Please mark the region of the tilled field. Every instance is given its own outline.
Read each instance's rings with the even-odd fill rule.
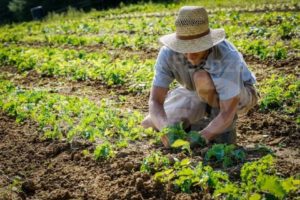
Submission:
[[[82,150],[94,148],[90,142],[79,141],[71,145],[65,140],[61,141],[41,140],[42,133],[37,130],[37,126],[34,122],[27,120],[21,124],[16,123],[14,119],[1,111],[1,127],[0,131],[1,141],[1,183],[2,187],[1,194],[3,199],[197,199],[210,198],[209,196],[205,197],[197,192],[190,194],[179,193],[152,180],[149,175],[140,172],[141,161],[153,150],[161,150],[166,154],[183,159],[188,156],[183,153],[165,149],[160,145],[152,145],[145,141],[133,142],[126,149],[119,151],[113,159],[98,162],[82,154]],[[248,152],[248,161],[261,157],[264,153],[253,151],[255,144],[267,145],[273,150],[277,160],[276,166],[278,173],[285,177],[297,174],[300,170],[299,148],[300,142],[299,126],[278,112],[261,113],[257,108],[246,116],[240,118],[238,122],[238,144],[246,148]],[[36,73],[31,73],[24,77],[6,67],[8,78],[25,88],[50,88],[54,91],[66,95],[85,96],[96,102],[103,98],[115,98],[120,94],[124,94],[122,88],[108,88],[96,82],[74,82],[56,78],[40,78]],[[145,113],[147,109],[147,94],[130,94],[125,94],[129,98],[126,102],[121,102],[122,107],[138,110]],[[234,177],[238,177],[240,166],[235,166],[226,170]],[[201,149],[195,149],[194,159],[202,160]],[[265,79],[265,74],[257,74],[259,80]],[[15,185],[11,185],[16,179],[20,181]],[[272,70],[267,66],[263,71]]]
[[[98,143],[79,136],[70,140],[66,137],[50,138],[44,137],[45,132],[37,121],[29,117],[25,118],[18,122],[18,114],[13,114],[2,108],[0,115],[0,199],[62,200],[67,199],[154,199],[212,199],[212,191],[193,188],[190,193],[182,192],[171,183],[163,184],[155,180],[153,174],[143,173],[140,169],[144,159],[154,151],[159,151],[173,162],[187,158],[195,162],[203,161],[209,147],[201,148],[192,148],[194,154],[190,155],[186,152],[176,149],[166,149],[159,143],[153,142],[153,135],[127,141],[127,146],[118,148],[112,158],[95,160],[92,153]],[[149,89],[146,85],[152,81],[147,79],[144,88],[131,84],[135,81],[126,81],[132,77],[127,74],[112,79],[99,79],[95,78],[75,79],[68,75],[41,72],[39,63],[29,69],[20,70],[20,61],[10,62],[5,59],[11,55],[0,52],[1,66],[1,78],[24,90],[33,91],[45,91],[50,94],[55,94],[69,97],[84,98],[98,106],[103,99],[114,101],[114,105],[123,111],[136,111],[146,116],[148,108]],[[292,113],[287,113],[279,108],[262,110],[258,105],[245,116],[239,117],[237,126],[238,144],[248,155],[243,162],[224,169],[217,164],[211,163],[213,169],[226,171],[232,181],[239,181],[240,171],[244,163],[257,160],[267,154],[272,153],[276,160],[275,169],[278,176],[285,178],[295,176],[299,178],[300,166],[300,136],[299,125],[296,121],[299,114],[299,107]],[[260,88],[266,80],[271,78],[272,74],[299,76],[300,61],[296,49],[291,49],[291,55],[277,60],[271,57],[263,59],[248,52],[245,53],[246,62],[255,74]],[[47,48],[64,49],[94,53],[100,53],[107,50],[104,44],[88,46],[64,45],[50,46],[52,44],[28,41],[24,39],[13,44],[8,42],[5,47]],[[122,47],[108,50],[112,62],[121,59],[128,59],[135,56],[140,60],[155,59],[158,49],[153,48],[147,49]],[[288,199],[298,199],[300,194],[299,189],[288,197]],[[17,54],[21,57],[28,58],[21,54]],[[290,105],[297,99],[292,99]],[[203,127],[208,121],[204,120]],[[85,63],[78,63],[79,67]],[[117,125],[112,124],[112,129]],[[111,142],[116,142],[115,137]],[[58,65],[60,61],[56,61]]]

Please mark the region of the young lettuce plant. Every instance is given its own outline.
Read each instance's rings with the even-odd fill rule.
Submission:
[[[300,187],[300,179],[295,179],[294,177],[290,177],[286,179],[284,179],[276,175],[276,172],[274,168],[274,161],[272,155],[267,155],[259,160],[254,162],[245,163],[241,170],[241,183],[232,183],[226,184],[222,187],[216,188],[213,194],[214,197],[218,199],[246,200],[252,200],[275,199],[285,199],[294,192],[299,191]]]
[[[230,167],[231,166],[235,163],[244,161],[246,157],[246,153],[241,149],[235,149],[237,148],[233,145],[219,144],[214,144],[207,152],[205,156],[205,161],[208,162],[216,159],[217,163],[221,163],[224,168]]]
[[[106,159],[113,157],[114,157],[115,153],[113,149],[113,147],[109,142],[105,142],[102,144],[98,145],[94,151],[94,156],[95,160]]]
[[[185,150],[190,154],[192,153],[191,148],[191,146],[197,146],[197,145],[201,147],[205,146],[206,144],[205,140],[201,137],[200,133],[196,131],[191,131],[187,133],[183,128],[183,127],[182,123],[180,123],[170,126],[167,127],[162,130],[161,135],[166,135],[168,139],[170,145],[174,148],[182,148],[180,149]]]
[[[216,188],[221,187],[228,182],[229,182],[229,178],[227,174],[223,172],[219,171],[215,171],[209,166],[203,166],[202,162],[200,162],[195,166],[191,163],[190,159],[187,158],[180,161],[175,162],[174,166],[166,169],[162,171],[158,172],[154,175],[154,179],[162,183],[172,183],[176,188],[185,193],[190,193],[194,189],[199,189],[203,191],[203,193],[208,193],[210,188]]]
[[[159,151],[155,151],[150,154],[150,155],[143,159],[142,166],[141,164],[140,171],[142,172],[146,172],[151,174],[160,170],[164,169],[170,165],[170,161],[168,157],[161,155],[163,154]]]

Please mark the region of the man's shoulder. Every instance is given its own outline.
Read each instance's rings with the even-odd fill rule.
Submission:
[[[183,61],[183,55],[179,53],[174,51],[166,46],[162,46],[159,52],[158,59],[158,61],[160,61],[168,63],[169,65],[173,65],[175,63],[182,63]]]
[[[160,50],[159,54],[163,54],[165,56],[172,56],[177,54],[179,54],[168,47],[166,46],[162,46]]]
[[[238,50],[236,48],[232,43],[225,39],[225,40],[221,42],[215,46],[213,48],[214,55],[214,59],[218,60],[222,60],[229,57],[234,58],[240,58],[240,54]]]

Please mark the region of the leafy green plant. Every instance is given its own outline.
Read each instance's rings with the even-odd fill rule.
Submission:
[[[123,85],[133,92],[139,91],[143,91],[150,88],[153,74],[152,67],[154,64],[154,59],[147,59],[142,61],[137,57],[129,57],[125,55],[125,59],[114,59],[105,52],[100,54],[96,53],[88,53],[82,50],[76,51],[76,50],[41,48],[36,48],[20,47],[12,45],[9,47],[0,46],[0,64],[7,65],[13,65],[21,72],[27,71],[33,69],[43,76],[64,76],[76,80],[99,80],[108,86],[117,85]]]
[[[182,150],[186,150],[191,156],[192,152],[192,149],[191,151],[190,143],[187,141],[181,139],[177,139],[171,146],[171,147],[176,148],[182,147],[181,148]]]
[[[186,137],[186,133],[183,127],[182,123],[177,123],[173,125],[170,125],[164,128],[161,132],[162,135],[166,135],[169,141],[169,144],[172,145],[176,140],[180,139],[184,139]]]
[[[150,174],[163,169],[169,166],[170,165],[170,161],[168,157],[161,155],[163,154],[159,151],[155,151],[150,154],[150,155],[143,159],[142,166],[141,164],[140,171],[150,173]]]
[[[255,146],[253,150],[264,154],[269,154],[274,155],[274,154],[273,150],[269,147],[263,144],[255,144]]]
[[[14,176],[10,185],[8,187],[10,191],[21,192],[22,190],[22,183],[23,181],[21,177],[17,176],[15,176],[15,178]]]
[[[260,107],[262,110],[275,109],[279,109],[279,108],[288,113],[296,113],[299,106],[299,99],[300,81],[293,75],[277,75],[273,74],[269,79],[267,79],[259,89],[260,92],[262,97],[260,101]]]
[[[94,155],[95,160],[103,159],[107,159],[112,157],[116,154],[115,153],[112,146],[109,142],[104,142],[103,144],[99,145],[97,145],[93,155]]]
[[[227,174],[223,172],[219,171],[214,171],[211,167],[207,166],[203,166],[202,162],[199,162],[194,168],[191,162],[188,158],[175,162],[174,166],[166,169],[162,171],[158,172],[154,175],[154,179],[160,182],[165,183],[171,183],[182,192],[189,193],[191,192],[193,188],[201,189],[204,193],[208,193],[210,188],[217,187],[222,187],[222,185],[228,182],[229,178]]]
[[[241,170],[241,180],[238,182],[231,182],[227,173],[220,171],[213,170],[211,166],[203,166],[203,162],[199,162],[196,166],[187,158],[180,161],[176,161],[174,165],[165,168],[160,171],[157,171],[154,175],[155,180],[165,184],[172,184],[179,190],[186,193],[189,193],[193,190],[202,190],[203,194],[213,191],[213,197],[217,199],[239,200],[258,199],[264,199],[268,198],[275,199],[283,199],[294,192],[300,189],[300,180],[293,177],[291,177],[284,179],[275,175],[276,171],[275,171],[273,158],[270,154],[254,162],[245,163]]]
[[[267,34],[267,29],[264,27],[250,27],[250,29],[248,33],[246,34],[249,36],[261,37],[269,34]]]
[[[196,131],[191,131],[187,133],[183,128],[183,124],[181,123],[176,123],[178,124],[171,125],[167,127],[162,130],[160,135],[166,135],[169,141],[169,144],[174,148],[181,148],[188,151],[191,155],[191,145],[194,146],[196,146],[197,145],[202,147],[206,145],[205,139],[201,137],[201,133],[200,133]]]
[[[281,39],[291,39],[294,34],[294,32],[295,26],[292,24],[288,22],[284,22],[286,23],[281,24],[279,30],[280,35]]]
[[[244,164],[241,170],[241,180],[240,184],[232,183],[225,185],[225,187],[216,189],[214,192],[214,197],[220,198],[221,196],[227,199],[264,199],[266,198],[271,199],[284,199],[289,194],[296,191],[300,188],[300,180],[293,177],[290,177],[286,179],[281,178],[275,175],[274,163],[274,159],[271,155],[267,155],[259,160],[252,162]]]
[[[188,132],[187,136],[187,140],[190,142],[191,146],[198,146],[202,147],[206,146],[206,142],[204,138],[202,137],[200,132],[196,131],[192,131]]]
[[[211,162],[215,160],[217,163],[221,163],[223,167],[227,168],[238,162],[243,162],[246,158],[246,153],[241,149],[235,149],[237,148],[233,145],[219,144],[214,144],[207,152],[205,155],[205,161],[207,162]]]

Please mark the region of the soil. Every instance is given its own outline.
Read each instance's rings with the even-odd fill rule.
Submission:
[[[115,158],[107,161],[95,161],[89,156],[84,156],[81,150],[93,148],[91,144],[82,141],[78,141],[72,145],[65,141],[42,140],[42,132],[37,131],[37,126],[34,122],[26,121],[21,124],[16,123],[14,119],[1,112],[0,115],[0,172],[1,182],[0,199],[113,199],[203,199],[203,194],[195,192],[189,195],[176,192],[171,188],[165,187],[153,181],[150,176],[139,172],[140,165],[142,160],[151,150],[158,149],[170,155],[180,158],[184,158],[185,154],[171,152],[158,145],[151,145],[143,141],[132,143],[129,147],[118,152]],[[238,136],[239,144],[243,146],[248,152],[248,160],[252,160],[261,157],[264,153],[261,151],[253,151],[254,144],[259,143],[269,145],[274,152],[277,158],[277,167],[278,173],[284,177],[297,174],[300,170],[299,135],[295,136],[294,143],[289,140],[282,139],[276,135],[266,133],[268,125],[261,118],[270,119],[269,128],[280,131],[283,124],[273,123],[271,122],[281,120],[271,115],[265,117],[254,112],[249,116],[243,117],[240,121],[238,129]],[[294,126],[290,126],[286,121],[279,121],[281,123],[287,123],[284,130],[291,130],[282,133],[287,139],[291,136],[288,134],[294,130]],[[240,166],[227,169],[231,176],[238,176]],[[286,147],[278,147],[278,144],[284,140]],[[200,154],[196,154],[193,158],[201,160]],[[200,151],[196,149],[195,152]]]
[[[192,191],[192,194],[185,194],[175,190],[171,185],[164,186],[152,180],[149,175],[139,172],[142,160],[153,150],[159,150],[167,155],[181,159],[187,156],[182,153],[172,151],[164,148],[160,145],[151,144],[144,140],[131,143],[128,147],[118,152],[115,158],[108,160],[94,161],[91,155],[83,155],[82,150],[86,149],[93,150],[93,144],[83,141],[76,141],[71,144],[64,140],[46,140],[42,138],[43,133],[39,131],[36,124],[29,120],[20,124],[15,122],[15,119],[0,111],[0,200],[21,199],[35,200],[96,199],[102,200],[131,199],[176,199],[180,200],[197,199],[211,199],[210,195],[205,197],[200,191]],[[239,118],[237,127],[238,145],[242,146],[248,153],[247,161],[255,160],[272,151],[277,160],[276,167],[279,175],[283,177],[300,174],[300,135],[299,126],[294,122],[293,118],[276,111],[263,113],[256,107],[247,115]],[[146,114],[148,107],[147,102],[149,97],[149,93],[130,93],[123,87],[109,87],[97,81],[71,81],[65,78],[57,77],[42,77],[34,71],[25,74],[19,74],[12,66],[1,67],[1,72],[8,79],[16,84],[29,89],[42,89],[50,92],[85,97],[97,103],[103,98],[113,99],[123,108],[135,110]],[[297,74],[299,67],[299,59],[295,59],[291,62],[284,63],[285,61],[266,63],[258,62],[254,58],[246,57],[250,65],[255,71],[258,81],[263,80],[273,73],[284,72],[288,74]],[[242,164],[226,169],[233,180],[237,179]],[[193,160],[202,161],[203,149],[194,149]],[[123,101],[120,96],[127,97]]]

